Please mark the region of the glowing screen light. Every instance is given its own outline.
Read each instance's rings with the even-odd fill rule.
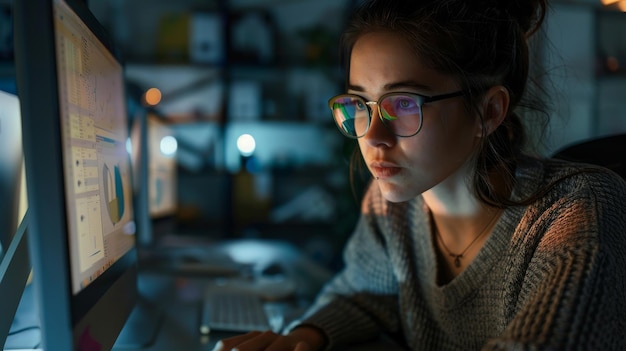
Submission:
[[[240,153],[244,156],[251,156],[254,152],[256,147],[256,143],[254,138],[252,135],[248,134],[243,134],[237,138],[237,147]]]

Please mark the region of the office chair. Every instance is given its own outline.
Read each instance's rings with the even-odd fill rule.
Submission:
[[[616,135],[604,136],[599,138],[586,140],[569,145],[557,151],[553,156],[555,158],[578,162],[593,164],[605,167],[612,170],[621,176],[626,180],[626,134],[618,134]]]

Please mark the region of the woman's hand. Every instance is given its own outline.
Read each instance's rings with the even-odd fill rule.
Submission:
[[[255,331],[245,334],[221,340],[216,345],[213,351],[229,351],[233,350],[242,351],[262,350],[269,351],[315,351],[320,350],[325,343],[325,339],[321,332],[314,328],[304,326],[295,329],[287,335],[282,335],[269,331],[263,332]]]

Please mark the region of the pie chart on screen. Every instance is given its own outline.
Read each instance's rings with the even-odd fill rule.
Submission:
[[[108,212],[109,218],[114,225],[119,222],[123,216],[124,212],[124,191],[119,166],[115,166],[111,169],[106,163],[103,168],[104,190],[104,194]]]

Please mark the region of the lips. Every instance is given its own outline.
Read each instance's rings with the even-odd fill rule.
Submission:
[[[370,170],[375,178],[380,179],[389,178],[394,176],[400,172],[402,168],[395,164],[387,162],[374,162],[370,164]]]

